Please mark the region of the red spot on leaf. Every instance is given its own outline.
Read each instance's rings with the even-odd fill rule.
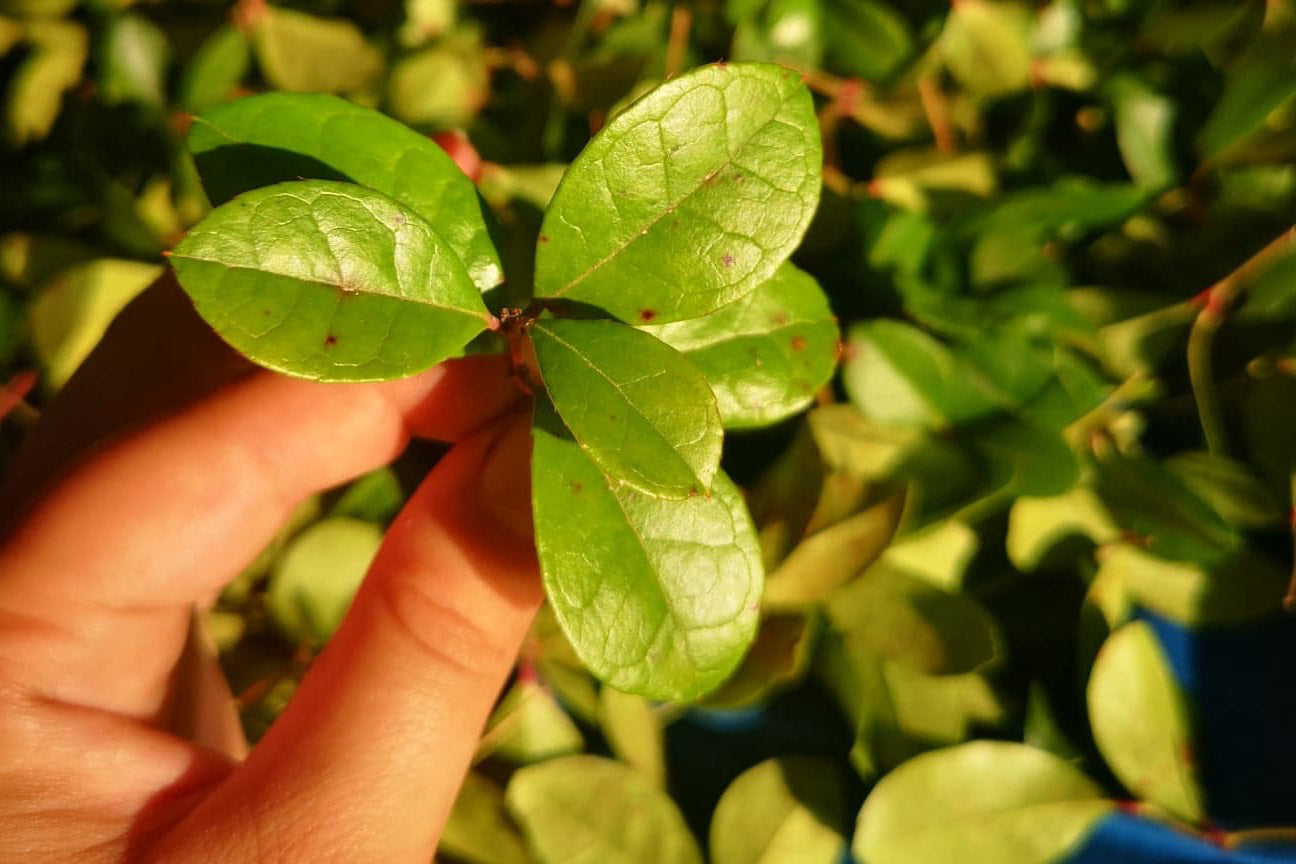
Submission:
[[[735,257],[730,253],[726,253],[722,256],[721,261],[722,265],[726,267],[730,267],[734,265],[735,261]]]
[[[546,235],[540,234],[537,241],[541,244],[545,244],[549,243],[549,239]]]
[[[335,345],[338,341],[337,337],[333,334],[328,334],[324,341],[324,346],[330,346]]]
[[[791,339],[790,344],[793,351],[799,352],[805,349],[806,341],[803,337],[797,336]]]
[[[644,322],[648,322],[652,320],[656,317],[656,310],[646,308],[639,311],[639,319]]]

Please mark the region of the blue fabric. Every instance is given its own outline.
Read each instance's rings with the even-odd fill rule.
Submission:
[[[1277,825],[1296,825],[1296,616],[1278,615],[1238,628],[1191,630],[1144,611],[1140,616],[1152,626],[1192,709],[1195,728],[1194,748],[1210,816],[1217,825],[1230,830]]]
[[[1182,834],[1171,828],[1122,812],[1116,812],[1102,820],[1089,835],[1083,844],[1066,859],[1066,864],[1271,864],[1296,862],[1296,845],[1263,847],[1257,846],[1240,849],[1226,850],[1199,838]]]

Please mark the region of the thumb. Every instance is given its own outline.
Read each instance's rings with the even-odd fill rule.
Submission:
[[[489,714],[542,597],[529,519],[530,416],[514,416],[459,443],[441,460],[395,521],[344,622],[306,676],[291,703],[245,763],[164,841],[166,861],[199,851],[209,860],[239,860],[244,849],[262,860],[322,860],[428,862]],[[212,843],[235,846],[226,857],[212,854]]]

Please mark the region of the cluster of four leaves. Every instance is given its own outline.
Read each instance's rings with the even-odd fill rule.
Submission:
[[[805,407],[833,372],[838,330],[815,281],[786,262],[810,223],[820,191],[821,151],[811,98],[797,75],[774,65],[706,66],[660,86],[612,120],[573,162],[548,207],[537,243],[534,314],[521,319],[513,334],[530,346],[543,390],[534,409],[532,479],[536,543],[548,597],[576,652],[595,676],[620,689],[673,700],[693,697],[717,685],[733,670],[755,633],[762,586],[761,558],[741,494],[719,469],[723,429],[772,423]],[[173,249],[171,263],[200,314],[236,349],[270,369],[321,380],[382,380],[412,374],[459,353],[485,329],[499,327],[482,298],[502,277],[473,186],[428,139],[375,112],[324,95],[266,94],[210,109],[194,125],[189,144],[210,197],[221,204]]]

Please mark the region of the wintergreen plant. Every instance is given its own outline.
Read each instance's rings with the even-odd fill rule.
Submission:
[[[169,260],[200,313],[230,345],[261,365],[294,376],[330,381],[374,381],[410,375],[456,355],[481,336],[516,359],[520,385],[536,391],[532,469],[535,535],[544,581],[557,620],[588,669],[616,688],[658,698],[688,699],[713,688],[731,673],[755,634],[764,577],[754,531],[740,492],[719,468],[724,429],[768,424],[805,408],[833,373],[837,326],[816,282],[787,262],[815,214],[821,182],[821,147],[812,101],[798,74],[774,64],[706,66],[661,85],[611,120],[572,163],[548,206],[537,240],[532,301],[522,309],[491,308],[504,275],[472,183],[433,142],[376,112],[324,95],[271,93],[221,105],[196,118],[188,143],[215,209],[176,245]]]

